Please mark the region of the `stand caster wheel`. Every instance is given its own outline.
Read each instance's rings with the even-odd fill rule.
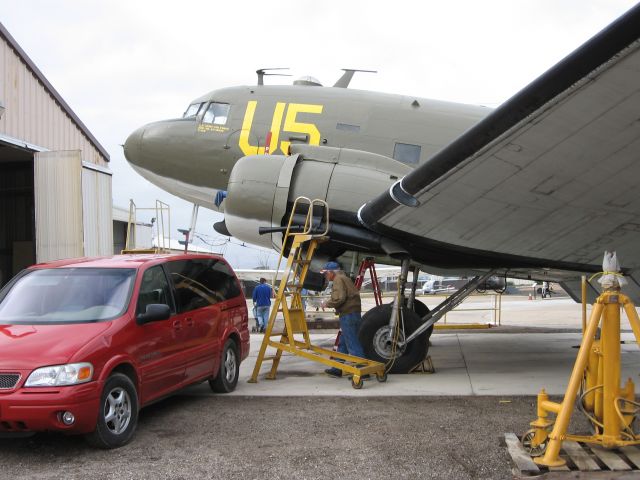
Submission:
[[[377,381],[383,383],[387,381],[387,374],[386,372],[381,375],[377,374],[376,373],[376,377]]]
[[[548,438],[542,443],[536,446],[532,446],[532,442],[536,432],[534,429],[530,429],[522,437],[521,443],[526,452],[528,453],[533,457],[537,457],[541,456],[545,453],[548,443]]]
[[[351,379],[351,383],[353,388],[356,389],[360,389],[363,387],[364,383],[363,379],[359,377],[353,376]],[[357,381],[356,379],[357,377]]]

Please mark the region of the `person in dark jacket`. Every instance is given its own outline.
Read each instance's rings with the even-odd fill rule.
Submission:
[[[361,322],[361,301],[360,294],[351,280],[341,269],[339,263],[331,261],[327,263],[321,271],[327,280],[333,282],[332,290],[330,299],[322,303],[322,307],[334,308],[339,316],[341,334],[338,346],[338,352],[364,358],[365,354],[358,338],[358,333]],[[331,368],[324,371],[329,375],[335,377],[342,377],[342,370],[335,368]]]

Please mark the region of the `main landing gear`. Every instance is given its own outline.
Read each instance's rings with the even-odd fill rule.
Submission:
[[[426,358],[429,340],[435,323],[447,313],[458,305],[481,284],[495,272],[491,271],[475,277],[431,311],[421,302],[415,299],[419,271],[417,267],[410,267],[410,260],[406,259],[402,261],[401,273],[398,279],[398,291],[392,304],[378,305],[363,315],[359,338],[367,358],[385,363],[387,373],[408,373]],[[405,295],[408,273],[413,268],[413,278],[409,295]]]

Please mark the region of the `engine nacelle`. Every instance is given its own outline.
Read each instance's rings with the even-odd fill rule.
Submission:
[[[270,248],[280,248],[282,235],[278,233],[258,235],[258,227],[280,226],[286,223],[293,201],[299,196],[326,200],[330,208],[330,220],[341,214],[353,215],[365,203],[386,189],[412,170],[408,166],[388,157],[362,151],[329,147],[301,145],[292,144],[290,156],[274,155],[256,155],[243,157],[236,163],[231,173],[227,189],[228,194],[224,203],[225,225],[230,234],[244,241]]]

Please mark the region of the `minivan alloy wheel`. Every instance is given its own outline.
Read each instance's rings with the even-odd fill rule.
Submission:
[[[104,417],[107,428],[114,434],[118,435],[125,431],[128,426],[131,419],[132,409],[131,404],[131,400],[128,393],[121,387],[116,387],[110,391],[105,400],[104,409]]]
[[[220,358],[220,366],[216,376],[209,379],[209,384],[212,390],[217,393],[228,393],[234,390],[238,381],[240,361],[240,355],[237,344],[232,338],[228,338],[224,344]]]
[[[236,373],[236,364],[237,360],[235,352],[232,348],[226,349],[224,362],[225,366],[225,373],[227,382],[231,382],[234,380]]]

